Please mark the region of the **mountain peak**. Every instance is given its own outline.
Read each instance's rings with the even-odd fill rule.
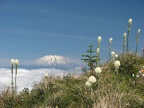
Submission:
[[[45,56],[44,56],[36,60],[36,65],[40,66],[55,67],[65,67],[63,68],[70,67],[74,67],[72,66],[77,65],[73,62],[72,61],[72,60],[67,57],[56,55],[47,55]]]

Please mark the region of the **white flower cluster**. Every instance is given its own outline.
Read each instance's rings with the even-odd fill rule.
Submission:
[[[114,66],[116,70],[118,70],[121,64],[119,60],[117,60],[114,62]]]
[[[98,39],[98,44],[102,43],[101,42],[102,38],[101,36],[98,36],[97,41]]]
[[[112,51],[111,54],[113,61],[118,58],[118,54],[116,54],[116,53]]]
[[[112,42],[113,38],[110,38],[109,41],[110,45]]]
[[[96,67],[95,69],[95,73],[98,74],[100,74],[102,71],[100,67]]]
[[[92,84],[93,84],[97,81],[95,77],[96,76],[90,76],[86,83],[85,84],[87,88],[88,86],[88,88],[92,86]],[[101,73],[102,71],[100,67],[96,67],[95,70],[95,72],[97,75]]]
[[[90,76],[86,83],[85,82],[86,87],[89,87],[87,88],[92,87],[90,86],[96,82],[96,78],[94,76]]]
[[[19,64],[19,63],[18,59],[13,60],[15,59],[11,59],[10,63],[11,63],[12,66],[14,66],[14,63],[17,67]]]
[[[131,17],[128,21],[128,22],[131,27],[132,23],[132,19]]]
[[[47,73],[43,76],[46,78],[48,78],[48,74]]]

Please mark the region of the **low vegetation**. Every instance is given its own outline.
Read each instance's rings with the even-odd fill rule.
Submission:
[[[95,74],[96,80],[97,81],[90,86],[89,87],[85,85],[86,82],[91,75],[92,74],[88,72],[85,74],[81,74],[80,76],[70,75],[65,76],[67,77],[62,78],[58,77],[54,78],[49,78],[48,75],[42,79],[40,83],[39,84],[35,84],[32,90],[30,92],[28,88],[24,88],[23,91],[12,96],[10,89],[4,90],[0,96],[0,107],[3,108],[143,108],[144,106],[144,78],[140,72],[138,71],[142,69],[144,62],[144,58],[137,56],[136,55],[132,53],[133,54],[128,54],[120,55],[118,59],[121,61],[121,65],[119,69],[117,75],[114,66],[113,61],[110,62],[105,64],[101,65],[102,72],[100,73],[98,77]]]

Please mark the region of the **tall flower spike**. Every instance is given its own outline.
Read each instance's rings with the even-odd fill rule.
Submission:
[[[88,80],[88,82],[92,84],[96,82],[96,78],[94,76],[90,76]]]
[[[137,53],[138,47],[138,41],[140,33],[140,29],[139,28],[137,33],[136,40],[136,49],[135,53]]]
[[[132,23],[132,19],[131,17],[128,21],[128,28],[127,41],[127,48],[126,49],[128,53],[128,51],[129,39],[128,38],[129,36]]]

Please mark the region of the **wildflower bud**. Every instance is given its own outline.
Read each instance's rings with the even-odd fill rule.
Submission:
[[[114,66],[116,70],[118,70],[120,66],[121,65],[119,60],[117,60],[114,62]]]
[[[14,59],[11,59],[10,63],[12,64],[10,65],[14,65],[14,61],[15,63]]]
[[[47,73],[43,76],[46,78],[48,78],[48,74]]]
[[[96,74],[100,74],[102,71],[100,67],[96,67],[95,70]]]
[[[102,40],[101,36],[98,36],[97,41],[98,39],[98,44],[102,43],[101,42],[101,38]]]
[[[91,83],[87,81],[85,84],[85,86],[89,88],[90,86],[91,88]]]
[[[126,35],[128,34],[124,33],[123,35],[124,39],[126,39]]]
[[[109,41],[110,45],[112,42],[113,38],[110,38]]]
[[[137,78],[139,78],[139,75],[136,75]]]
[[[140,34],[140,29],[138,29],[138,34]]]
[[[112,51],[111,54],[113,57],[115,54],[115,52]]]
[[[16,60],[14,61],[17,67],[19,64],[19,63],[18,59],[14,59]]]
[[[92,84],[96,82],[96,78],[94,76],[90,76],[92,77],[89,77],[88,82]]]
[[[129,25],[132,25],[132,19],[131,17],[128,21]]]
[[[118,54],[115,54],[115,58],[118,58]]]

